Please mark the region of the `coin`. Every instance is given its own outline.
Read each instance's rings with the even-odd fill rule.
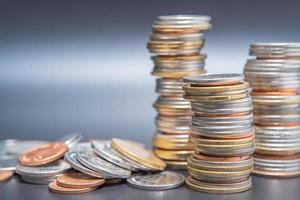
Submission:
[[[110,146],[110,142],[109,145],[102,143],[98,141],[92,141],[92,146],[95,153],[104,159],[116,165],[125,169],[133,171],[137,171],[138,169],[135,168],[132,164],[125,160],[117,154],[115,152]]]
[[[139,163],[154,170],[163,170],[166,166],[166,164],[160,159],[155,156],[152,151],[149,150],[144,147],[137,145],[131,141],[129,140],[122,140],[117,138],[113,138],[112,141],[112,147],[113,147],[122,154]]]
[[[51,182],[48,186],[49,190],[52,192],[64,194],[78,194],[85,193],[93,191],[97,189],[97,187],[85,188],[68,188],[59,186],[56,181]]]
[[[222,86],[238,84],[242,82],[243,82],[243,75],[239,74],[229,73],[227,74],[209,74],[193,75],[186,77],[182,80],[186,83],[199,86]]]
[[[68,147],[63,143],[49,143],[34,148],[25,153],[20,156],[19,160],[20,164],[24,165],[25,166],[37,166],[45,164],[52,162],[61,158],[68,149]]]
[[[182,175],[178,173],[169,171],[163,171],[163,172],[152,174],[148,174],[134,175],[127,179],[127,183],[131,186],[138,189],[151,190],[160,190],[158,191],[164,190],[171,189],[179,187],[184,184],[185,177]]]
[[[68,172],[71,168],[71,166],[65,161],[61,159],[60,160],[47,164],[40,166],[26,166],[20,165],[18,164],[16,168],[16,173],[20,174],[21,175],[39,178],[42,177],[51,177],[56,175],[61,174]]]
[[[186,151],[178,150],[175,151],[169,150],[155,149],[154,151],[157,156],[162,159],[169,160],[182,161],[186,161],[189,155],[190,156],[192,152],[193,154],[193,150],[188,150],[190,151],[184,150]]]
[[[20,155],[35,147],[48,143],[47,141],[33,140],[13,140],[15,141],[9,140],[11,141],[6,141],[6,144],[4,145],[8,145],[5,148],[6,154],[15,155]]]
[[[90,188],[99,186],[104,184],[105,183],[105,179],[101,179],[90,176],[80,172],[75,172],[71,173],[57,177],[56,182],[59,186],[67,188]]]
[[[130,176],[131,172],[131,171],[125,169],[117,166],[107,161],[96,155],[91,151],[79,151],[78,153],[77,151],[78,160],[87,167],[94,170],[95,171],[100,172],[100,173],[112,178],[126,178]]]
[[[16,166],[18,162],[18,157],[11,155],[0,155],[0,171],[14,171],[16,168]]]
[[[12,171],[0,171],[0,183],[7,181],[13,176],[14,172]]]
[[[79,142],[82,138],[82,134],[79,132],[74,132],[76,133],[69,134],[58,140],[59,141],[64,141],[65,144],[70,148]]]
[[[73,168],[81,172],[89,175],[94,177],[101,178],[109,178],[111,177],[107,177],[103,174],[93,170],[85,166],[78,161],[76,157],[77,153],[78,152],[67,152],[64,157],[64,160],[70,164]]]

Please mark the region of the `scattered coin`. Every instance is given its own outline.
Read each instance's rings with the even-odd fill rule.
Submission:
[[[185,177],[182,175],[178,173],[169,171],[165,171],[163,172],[152,174],[142,174],[134,175],[127,179],[127,183],[131,186],[139,189],[150,190],[164,190],[176,188],[184,184]]]
[[[68,150],[68,147],[63,143],[49,143],[34,148],[25,153],[20,156],[19,161],[21,165],[28,166],[37,166],[49,163],[57,160],[62,157],[63,157],[64,153]]]
[[[7,181],[14,175],[14,172],[12,171],[0,171],[0,183]]]
[[[85,193],[93,191],[97,189],[97,187],[85,188],[68,188],[59,186],[56,181],[51,182],[48,186],[50,191],[57,193],[66,194],[78,194]]]
[[[56,182],[59,186],[67,188],[90,188],[99,186],[104,184],[105,183],[105,179],[101,179],[90,176],[80,172],[75,172],[71,173],[57,177]]]

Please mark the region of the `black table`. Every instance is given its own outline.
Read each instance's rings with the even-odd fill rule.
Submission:
[[[125,184],[122,184],[103,187],[93,192],[79,195],[68,195],[56,194],[48,191],[47,185],[39,185],[27,184],[20,181],[16,176],[8,182],[7,182],[0,185],[0,200],[12,200],[43,199],[51,200],[58,199],[64,199],[69,200],[74,199],[105,200],[132,200],[136,199],[141,200],[157,200],[161,199],[182,200],[200,199],[207,200],[213,199],[236,200],[234,199],[243,200],[300,200],[300,178],[286,179],[281,179],[262,177],[253,177],[253,188],[246,192],[235,194],[219,195],[221,194],[210,194],[192,191],[188,189],[184,186],[176,189],[161,191],[152,191],[140,190],[130,187]]]

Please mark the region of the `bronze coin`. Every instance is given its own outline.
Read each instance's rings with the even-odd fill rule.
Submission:
[[[243,156],[226,157],[221,157],[207,156],[202,154],[194,153],[193,156],[198,159],[201,160],[211,161],[222,162],[236,162],[244,160],[246,160],[252,157],[252,156],[247,155]]]
[[[297,91],[297,88],[270,88],[266,89],[268,88],[262,89],[264,88],[261,88],[257,89],[253,89],[253,92],[258,92],[258,93],[262,92],[266,92],[266,93],[270,92],[274,92],[289,93],[295,93],[296,95]]]
[[[282,92],[276,91],[278,92],[251,92],[251,95],[254,96],[291,96],[296,95],[296,92]]]
[[[0,171],[0,183],[3,182],[7,181],[8,180],[13,176],[14,172],[12,171]]]
[[[78,194],[85,193],[93,191],[97,189],[97,187],[85,188],[67,188],[59,186],[56,181],[52,181],[54,182],[49,183],[48,187],[50,191],[57,193],[66,194]]]
[[[105,183],[105,179],[96,178],[85,174],[80,172],[73,172],[75,173],[70,173],[65,175],[59,176],[58,176],[56,180],[58,185],[62,187],[71,188],[90,188],[99,186]]]
[[[49,143],[31,149],[25,153],[20,156],[19,161],[21,165],[28,166],[37,166],[50,163],[51,162],[55,161],[62,157],[64,154],[68,149],[67,145],[64,143]]]
[[[125,181],[125,179],[121,179],[115,178],[117,179],[107,179],[105,180],[105,184],[110,184],[108,185],[113,184],[117,184],[121,183]]]

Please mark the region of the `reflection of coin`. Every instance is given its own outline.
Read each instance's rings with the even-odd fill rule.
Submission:
[[[48,185],[50,191],[57,193],[68,194],[79,194],[93,191],[97,189],[97,187],[85,188],[67,188],[59,186],[56,181],[52,182]]]
[[[4,182],[10,179],[13,175],[14,174],[13,171],[0,171],[0,183],[3,182]]]
[[[153,152],[139,145],[136,145],[136,143],[129,140],[123,140],[115,138],[113,138],[112,141],[112,146],[122,154],[139,163],[148,167],[152,168],[154,170],[163,170],[166,166],[166,165],[162,160],[155,156]]]
[[[21,165],[28,166],[37,166],[45,164],[52,162],[61,158],[68,149],[68,147],[63,143],[49,143],[34,148],[32,149],[20,156],[19,161]]]
[[[18,162],[18,158],[16,156],[8,155],[0,155],[0,171],[16,170],[16,166]]]
[[[101,185],[105,183],[105,179],[101,179],[90,176],[83,173],[77,172],[73,172],[75,173],[72,173],[64,175],[57,177],[57,185],[62,186],[60,187],[75,188],[87,188],[96,187]]]
[[[182,175],[178,173],[169,171],[165,171],[160,173],[141,175],[134,175],[127,179],[127,183],[131,186],[139,189],[152,190],[163,190],[176,188],[184,184],[185,177]]]

